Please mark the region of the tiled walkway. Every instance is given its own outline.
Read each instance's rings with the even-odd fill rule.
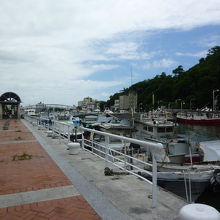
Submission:
[[[67,178],[55,163],[44,150],[31,133],[20,120],[13,120],[7,121],[2,119],[0,122],[0,166],[1,170],[0,175],[0,195],[14,194],[22,192],[34,191],[43,189],[47,189],[65,186],[72,185],[71,181]],[[97,219],[101,219],[81,195],[70,195],[66,198],[37,202],[29,204],[22,204],[18,206],[0,208],[0,219],[6,220],[29,219],[27,220],[42,219]]]

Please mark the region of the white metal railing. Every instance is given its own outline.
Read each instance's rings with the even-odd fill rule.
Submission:
[[[109,163],[139,178],[152,185],[152,207],[157,207],[157,163],[155,157],[155,153],[161,150],[163,144],[159,143],[154,143],[121,136],[99,131],[82,127],[80,127],[76,130],[71,123],[66,123],[58,121],[53,120],[53,121],[43,118],[39,118],[31,116],[25,116],[25,119],[34,125],[53,131],[53,132],[59,136],[59,142],[61,138],[66,138],[70,143],[71,139],[71,135],[75,136],[77,130],[81,132],[81,138],[80,140],[82,149],[91,153],[106,161],[106,166],[108,162]],[[130,143],[136,144],[143,148],[147,149],[151,152],[152,156],[152,163],[149,163],[132,156],[127,153],[129,149],[128,146]],[[116,150],[111,147],[110,140],[117,139],[123,151]],[[139,172],[144,173],[152,177],[152,180],[147,179],[142,176]],[[151,172],[144,169],[145,166],[151,167]],[[90,134],[89,136],[85,137],[86,132]],[[100,141],[100,140],[104,138],[104,141]],[[96,137],[98,134],[99,138]]]

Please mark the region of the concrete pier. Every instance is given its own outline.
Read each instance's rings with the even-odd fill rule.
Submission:
[[[78,155],[69,155],[67,148],[67,140],[61,140],[49,138],[44,130],[39,130],[25,121],[17,121],[10,124],[8,131],[0,130],[0,157],[1,164],[6,163],[5,166],[9,172],[3,172],[0,176],[0,182],[7,181],[13,181],[13,178],[20,178],[18,173],[13,173],[14,166],[13,162],[21,165],[26,162],[26,167],[37,166],[38,168],[29,169],[30,174],[26,174],[22,170],[20,175],[31,180],[20,183],[17,181],[6,189],[1,188],[0,193],[0,215],[0,219],[20,219],[18,218],[8,218],[14,215],[14,210],[18,210],[16,217],[25,215],[24,210],[20,207],[24,207],[30,211],[36,206],[35,213],[36,217],[42,217],[37,219],[62,219],[61,216],[71,212],[72,215],[65,216],[65,219],[135,219],[162,219],[171,220],[178,219],[178,213],[181,207],[186,204],[182,199],[160,188],[158,191],[158,199],[157,208],[151,208],[152,204],[152,187],[145,182],[131,175],[110,176],[104,176],[104,172],[105,162],[88,152],[81,150]],[[9,151],[11,155],[13,150],[20,148],[20,152],[24,151],[24,144],[26,153],[34,155],[32,159],[23,161],[10,161],[3,155]],[[43,216],[41,209],[42,203],[49,204],[56,204],[53,210],[59,207],[60,212],[53,211],[53,216],[47,213]],[[68,211],[68,207],[74,207],[75,212]],[[82,216],[79,218],[73,216],[78,212]],[[18,140],[16,129],[21,131]],[[13,127],[13,123],[17,123],[18,128]],[[34,146],[37,150],[36,144],[38,147],[38,151],[33,151]],[[0,129],[4,121],[0,121]],[[64,206],[57,204],[67,204],[72,204]],[[14,175],[9,178],[3,176]],[[14,145],[17,140],[16,149]],[[81,203],[77,203],[80,199]],[[9,136],[10,131],[12,132]]]

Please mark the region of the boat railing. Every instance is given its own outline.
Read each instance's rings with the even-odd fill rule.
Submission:
[[[25,116],[25,119],[33,125],[47,130],[52,132],[57,135],[58,135],[59,139],[63,138],[67,140],[67,143],[71,142],[71,135],[76,134],[76,129],[81,131],[81,139],[77,141],[81,142],[81,146],[82,150],[87,151],[93,154],[102,159],[106,162],[105,167],[111,164],[120,169],[125,171],[125,172],[133,175],[152,185],[152,207],[157,207],[157,163],[155,157],[158,151],[159,153],[164,146],[160,143],[153,143],[148,141],[144,141],[126,137],[113,134],[96,130],[83,127],[74,128],[73,124],[37,117]],[[132,144],[138,145],[151,153],[152,157],[152,164],[131,155],[129,151]],[[116,139],[120,142],[121,151],[111,148],[111,139]],[[152,178],[147,179],[142,176],[143,172]],[[100,136],[105,141],[100,141],[101,139],[94,136]],[[149,171],[146,170],[145,167],[150,167]]]

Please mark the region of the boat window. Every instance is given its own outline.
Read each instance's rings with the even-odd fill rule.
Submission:
[[[182,139],[181,139],[176,142],[178,143],[186,143],[186,140]]]
[[[110,138],[109,143],[119,143],[120,141],[116,138]]]
[[[148,126],[148,131],[153,132],[153,127]]]
[[[166,132],[173,132],[173,127],[167,127],[166,130]]]
[[[144,130],[148,130],[148,127],[146,126],[143,127]]]
[[[165,127],[158,127],[158,133],[165,133]]]

